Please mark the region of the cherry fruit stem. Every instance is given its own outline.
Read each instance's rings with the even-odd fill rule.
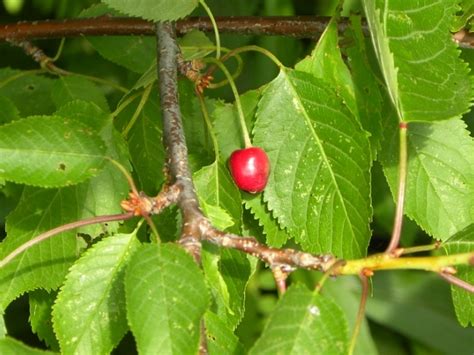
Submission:
[[[216,59],[219,60],[221,55],[221,47],[219,31],[217,25],[217,24],[211,10],[210,9],[207,5],[204,0],[200,0],[199,2],[206,12],[207,13],[212,24],[213,29],[216,43]]]
[[[245,117],[243,111],[238,91],[232,76],[225,66],[221,61],[211,58],[208,59],[208,60],[218,66],[222,71],[228,80],[235,98],[235,101],[237,109],[243,137],[244,143],[245,148],[250,148],[252,146],[248,129],[245,121]]]

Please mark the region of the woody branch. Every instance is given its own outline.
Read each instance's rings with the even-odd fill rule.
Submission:
[[[72,19],[57,21],[50,20],[12,23],[0,25],[0,41],[15,40],[27,40],[85,36],[124,35],[140,35],[155,36],[155,28],[153,23],[142,19],[113,17],[105,15],[100,17],[79,19]],[[298,38],[310,38],[317,39],[322,34],[330,19],[329,17],[311,16],[278,16],[270,17],[248,16],[232,16],[228,17],[215,17],[220,33],[230,33],[242,35],[274,35]],[[212,24],[208,17],[190,17],[176,22],[176,31],[178,35],[182,35],[193,30],[200,30],[206,32],[213,32]],[[461,47],[474,48],[474,34],[463,29],[453,34],[453,38]],[[349,22],[345,19],[341,19],[338,24],[339,31],[343,32],[347,27]],[[368,26],[364,25],[364,29],[366,32]]]

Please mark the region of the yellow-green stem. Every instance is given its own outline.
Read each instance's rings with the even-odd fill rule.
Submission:
[[[401,255],[411,254],[415,253],[431,251],[440,248],[441,244],[440,243],[436,243],[434,244],[417,246],[404,248],[399,248],[396,252],[396,254]],[[398,254],[398,250],[400,251]]]
[[[363,259],[347,260],[345,265],[336,270],[335,273],[339,275],[359,274],[365,269],[374,270],[381,270],[412,269],[430,271],[439,273],[444,271],[447,268],[457,265],[469,265],[474,259],[474,252],[466,253],[441,256],[417,257],[394,257],[387,253],[377,254]]]
[[[54,62],[57,61],[62,53],[62,51],[64,47],[64,45],[66,38],[62,38],[59,46],[57,51],[55,55],[51,60]]]
[[[246,125],[245,118],[242,107],[239,94],[237,88],[233,79],[230,73],[227,69],[224,64],[219,61],[212,58],[208,58],[207,60],[217,65],[222,71],[228,80],[234,95],[238,113],[240,123],[242,131],[245,148],[253,147],[252,146],[247,126]]]

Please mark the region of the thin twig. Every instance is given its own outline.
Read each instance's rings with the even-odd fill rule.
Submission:
[[[474,285],[472,285],[465,281],[460,279],[457,277],[449,273],[442,272],[438,274],[444,279],[450,283],[463,289],[471,293],[474,293]]]
[[[0,261],[0,268],[4,267],[16,257],[20,254],[37,244],[54,236],[67,231],[81,227],[93,224],[115,221],[126,220],[134,217],[133,213],[128,212],[123,214],[109,215],[94,217],[82,220],[69,223],[50,230],[46,232],[41,234],[18,247]]]
[[[126,18],[106,16],[93,18],[23,22],[0,25],[0,40],[13,39],[17,40],[30,39],[39,39],[88,36],[121,35],[155,35],[155,25],[151,22],[135,18]],[[244,35],[277,35],[301,38],[317,38],[325,29],[330,19],[329,17],[302,16],[285,17],[281,16],[270,17],[244,16],[216,17],[216,23],[221,33],[232,33]],[[182,35],[194,30],[209,32],[214,32],[211,20],[207,17],[190,17],[176,22],[177,34]],[[340,31],[344,31],[348,25],[348,21],[341,21],[339,25]]]
[[[284,249],[272,248],[260,243],[254,237],[244,237],[221,231],[215,228],[207,221],[203,221],[199,224],[202,231],[202,238],[207,241],[225,248],[229,248],[236,249],[258,258],[263,261],[271,268],[280,267],[287,273],[297,268],[302,268],[312,270],[327,271],[333,264],[337,262],[337,259],[331,255],[315,255],[288,248]]]
[[[352,335],[348,353],[350,355],[352,355],[354,352],[361,326],[364,319],[365,313],[366,303],[368,296],[369,287],[368,276],[363,273],[359,275],[361,281],[362,287],[362,292],[360,302],[356,319]]]
[[[93,18],[23,22],[4,24],[0,26],[0,41],[11,39],[17,40],[32,39],[40,39],[87,36],[121,35],[125,36],[134,35],[140,35],[155,36],[155,27],[153,23],[142,19],[105,16]],[[309,38],[318,39],[330,21],[330,17],[306,16],[230,16],[228,17],[215,17],[216,23],[220,33],[230,33],[242,35],[253,35],[282,36],[298,38]],[[193,30],[199,30],[205,32],[210,32],[214,31],[212,23],[208,17],[190,17],[176,22],[177,35],[183,35]],[[463,29],[453,34],[453,40],[464,48],[474,48],[474,35]],[[349,20],[341,19],[338,23],[338,28],[341,33],[349,26]],[[367,25],[363,22],[363,30],[367,33]]]

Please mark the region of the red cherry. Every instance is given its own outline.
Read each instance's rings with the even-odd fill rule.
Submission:
[[[232,153],[229,161],[231,174],[237,186],[242,190],[252,193],[257,193],[263,191],[267,183],[270,170],[270,163],[267,154],[261,148],[255,147],[251,147],[245,149],[237,150]]]

